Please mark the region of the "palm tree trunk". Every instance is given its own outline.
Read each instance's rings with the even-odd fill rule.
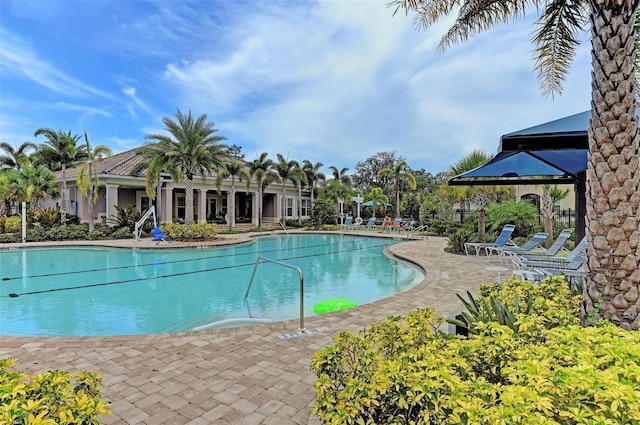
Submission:
[[[640,219],[639,215],[640,199],[639,142],[636,93],[637,89],[634,62],[636,57],[634,23],[639,1],[619,4],[605,0],[591,0],[592,38],[592,114],[588,132],[589,146],[589,157],[587,171],[587,215],[586,219],[588,244],[587,253],[587,281],[584,288],[582,320],[604,318],[625,329],[639,330],[640,317],[639,299],[640,291]]]
[[[231,189],[231,196],[229,202],[228,220],[229,230],[232,230],[234,226],[235,222],[235,176],[232,176]]]
[[[60,213],[61,223],[64,227],[66,224],[66,192],[67,188],[66,181],[66,169],[65,164],[62,164],[62,181],[61,202]]]
[[[400,205],[399,186],[399,181],[397,176],[396,179],[395,188],[396,208],[396,218],[400,218]]]
[[[193,181],[188,176],[185,180],[185,225],[194,225],[193,197],[194,193],[193,188]]]
[[[300,226],[302,224],[301,213],[301,182],[298,186],[298,198],[297,200],[298,222]]]
[[[549,248],[553,243],[553,217],[555,213],[553,206],[553,200],[550,193],[550,185],[544,185],[543,187],[541,203],[541,210],[543,218],[544,230],[548,235],[544,243],[545,248]]]
[[[89,219],[88,224],[89,232],[93,231],[94,229],[95,224],[94,219],[94,213],[93,192],[93,186],[90,186],[89,189],[87,197],[87,210],[89,214]]]
[[[260,228],[262,227],[263,209],[263,195],[262,182],[258,182],[258,227]]]
[[[281,204],[282,204],[281,212],[282,216],[281,218],[281,222],[283,226],[286,225],[286,187],[284,183],[283,186],[283,193],[282,200]]]

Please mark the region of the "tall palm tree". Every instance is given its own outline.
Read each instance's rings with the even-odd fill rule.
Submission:
[[[334,166],[329,166],[332,176],[329,180],[325,182],[326,188],[331,197],[336,201],[336,209],[339,214],[339,198],[345,199],[351,195],[351,191],[352,183],[351,178],[347,173],[349,169],[346,167],[339,169]]]
[[[486,208],[489,202],[495,200],[497,196],[497,192],[493,186],[462,186],[458,188],[448,187],[460,201],[469,200],[474,204],[478,212],[478,219],[477,224],[478,238],[482,243],[485,239]],[[492,155],[486,152],[479,150],[473,150],[451,165],[447,171],[450,177],[458,175],[484,165],[492,159]]]
[[[286,221],[286,182],[289,181],[293,183],[296,177],[294,170],[300,166],[296,160],[289,160],[281,154],[277,154],[277,162],[274,163],[274,170],[278,175],[282,184],[281,220],[282,225],[284,225]]]
[[[479,32],[524,15],[527,8],[542,8],[534,40],[535,44],[536,65],[544,94],[561,93],[562,85],[579,43],[576,33],[590,26],[592,67],[591,117],[588,130],[589,149],[587,167],[586,231],[587,245],[587,277],[584,289],[582,318],[585,324],[587,317],[604,318],[626,329],[640,329],[640,309],[628,300],[635,299],[640,291],[640,256],[637,252],[637,241],[640,230],[640,177],[639,160],[640,138],[636,113],[640,104],[637,97],[638,89],[636,78],[636,35],[635,26],[640,0],[596,0],[571,2],[563,0],[541,4],[535,1],[513,1],[485,2],[477,0],[469,0],[462,3],[455,23],[441,41],[441,48],[463,41]],[[394,0],[392,5],[415,13],[419,25],[428,26],[450,13],[460,2],[443,0]]]
[[[29,165],[28,149],[36,151],[37,147],[34,143],[28,142],[23,143],[16,148],[8,143],[4,142],[0,142],[0,149],[6,153],[0,156],[0,169],[18,169],[23,165]]]
[[[268,152],[263,152],[249,164],[249,173],[252,179],[255,179],[258,189],[258,227],[262,227],[263,209],[263,195],[265,187],[274,182],[279,182],[279,176],[276,172],[272,170],[274,163],[271,159],[268,159]],[[250,188],[250,179],[247,182],[247,192]]]
[[[94,208],[99,198],[99,191],[100,181],[95,167],[94,162],[100,158],[112,155],[112,151],[107,145],[99,145],[92,148],[90,144],[86,130],[84,134],[86,153],[87,151],[89,160],[81,166],[78,171],[78,186],[83,196],[86,200],[86,204],[89,215],[89,231],[93,231],[94,227]]]
[[[62,170],[62,176],[61,205],[60,209],[61,223],[66,225],[66,198],[67,194],[66,175],[66,167],[74,165],[87,158],[87,153],[84,146],[80,144],[80,135],[72,135],[70,131],[66,133],[60,130],[56,131],[49,128],[44,127],[37,129],[34,133],[34,137],[43,136],[47,139],[43,144],[39,146],[36,155],[36,164],[45,166],[52,171]]]
[[[227,213],[229,230],[232,230],[235,225],[235,217],[236,213],[235,208],[235,181],[236,177],[242,180],[250,181],[250,176],[243,163],[236,159],[232,159],[224,162],[217,175],[216,183],[219,189],[222,183],[222,179],[231,176],[231,193],[228,211]]]
[[[408,165],[406,161],[400,161],[391,168],[383,168],[378,173],[378,177],[388,177],[392,178],[394,182],[394,186],[396,209],[396,216],[397,218],[401,217],[400,212],[400,185],[403,180],[405,180],[411,189],[416,189],[417,183],[415,176],[408,169]]]
[[[55,175],[44,166],[35,166],[28,165],[22,167],[18,170],[12,170],[8,175],[9,190],[13,195],[14,199],[19,202],[29,202],[29,208],[34,215],[41,201],[57,196],[59,193],[59,187],[55,180]]]
[[[196,119],[192,115],[190,110],[186,116],[178,109],[176,113],[176,121],[166,116],[162,119],[166,131],[170,134],[147,134],[144,139],[149,140],[137,151],[146,158],[148,189],[163,170],[169,173],[176,182],[185,182],[185,224],[190,225],[194,223],[193,195],[193,179],[196,175],[205,176],[223,167],[224,162],[228,155],[226,146],[220,143],[227,138],[215,134],[218,130],[213,122],[207,122],[207,115],[203,114]]]
[[[302,218],[301,214],[302,206],[302,186],[308,183],[306,174],[303,168],[298,165],[293,169],[291,179],[297,189],[297,208],[298,224],[302,226]]]
[[[311,189],[311,202],[312,208],[314,203],[314,194],[316,183],[319,182],[324,181],[326,177],[320,170],[324,164],[320,162],[313,163],[309,160],[303,160],[303,171],[305,172],[306,176],[307,183]]]

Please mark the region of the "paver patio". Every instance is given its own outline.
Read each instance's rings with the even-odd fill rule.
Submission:
[[[390,315],[403,315],[416,308],[434,307],[440,315],[447,317],[460,312],[461,304],[455,295],[476,290],[487,262],[473,256],[465,257],[444,252],[446,238],[431,237],[423,240],[410,240],[390,247],[391,253],[422,268],[426,276],[422,282],[410,289],[387,299],[332,314],[305,318],[305,328],[321,331],[286,339],[280,336],[298,332],[298,320],[241,328],[175,334],[111,337],[0,337],[0,358],[10,356],[17,359],[17,368],[32,373],[55,369],[71,372],[85,370],[101,374],[103,378],[103,398],[111,403],[113,414],[101,418],[103,424],[248,424],[316,424],[320,422],[309,411],[314,399],[315,376],[310,369],[310,360],[316,351],[332,343],[332,336],[345,329],[359,330]],[[132,241],[114,241],[113,246],[131,247]],[[152,247],[150,240],[142,240],[137,247]],[[235,237],[224,235],[226,241],[233,242]],[[163,246],[174,247],[183,245],[177,243]]]

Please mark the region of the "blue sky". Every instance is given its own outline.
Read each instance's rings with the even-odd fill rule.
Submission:
[[[541,95],[531,59],[532,18],[493,30],[441,53],[436,45],[452,20],[417,32],[411,18],[386,7],[387,1],[184,1],[0,0],[0,140],[17,145],[25,141],[44,142],[32,136],[36,128],[45,127],[81,134],[86,128],[92,145],[106,144],[116,153],[142,145],[146,134],[163,132],[162,117],[175,115],[176,109],[199,116],[205,112],[229,143],[239,145],[249,161],[265,150],[273,159],[278,152],[292,159],[319,162],[354,171],[356,163],[382,151],[396,150],[415,169],[423,168],[436,174],[474,148],[496,153],[500,135],[589,109],[591,68],[588,41],[581,45],[561,97],[544,99]]]

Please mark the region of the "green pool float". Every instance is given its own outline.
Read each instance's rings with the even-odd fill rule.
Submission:
[[[343,297],[339,297],[337,298],[328,299],[317,303],[313,305],[313,311],[317,314],[324,314],[347,309],[357,306],[357,303]]]

